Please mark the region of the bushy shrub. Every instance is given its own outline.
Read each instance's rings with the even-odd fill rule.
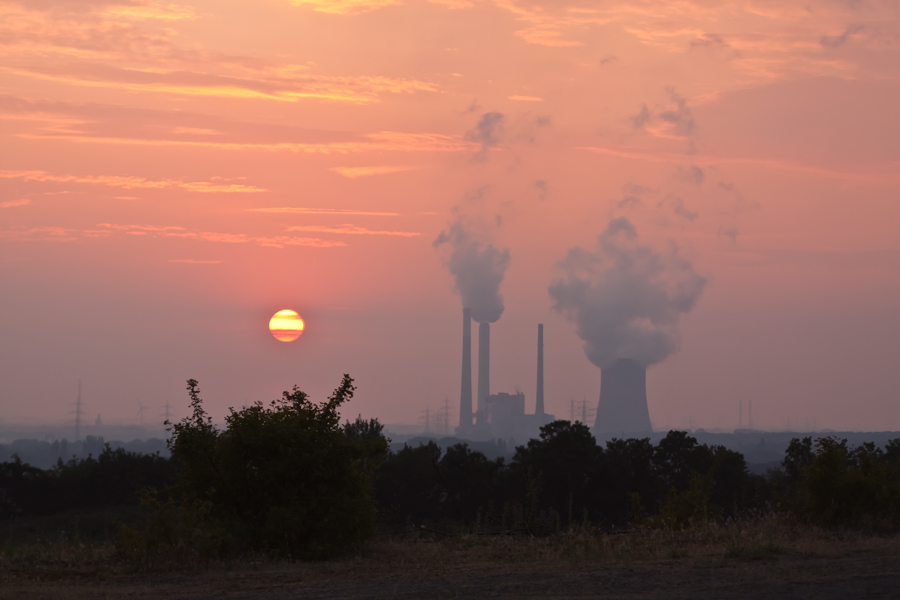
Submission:
[[[870,442],[854,448],[848,446],[846,441],[827,436],[811,443],[810,438],[792,441],[793,454],[789,451],[785,463],[786,470],[794,482],[796,494],[789,504],[797,514],[819,524],[829,526],[857,526],[896,529],[900,526],[900,455],[897,451],[900,440],[891,440],[884,451]]]
[[[212,560],[229,556],[234,540],[222,524],[212,517],[210,503],[195,499],[180,503],[171,498],[165,501],[159,500],[156,490],[145,490],[141,495],[141,503],[145,510],[140,521],[133,525],[119,524],[119,531],[114,543],[117,556],[144,569],[150,570],[159,568],[196,569],[206,567]]]
[[[347,374],[327,402],[315,405],[296,386],[268,405],[258,402],[239,410],[231,409],[225,420],[225,429],[219,431],[203,408],[196,379],[188,381],[192,415],[171,426],[169,448],[181,467],[179,490],[186,501],[208,503],[211,518],[228,530],[240,551],[259,550],[295,558],[321,558],[333,555],[374,532],[376,512],[371,490],[372,476],[387,452],[387,443],[377,423],[361,421],[340,427],[338,408],[352,397],[355,388]]]

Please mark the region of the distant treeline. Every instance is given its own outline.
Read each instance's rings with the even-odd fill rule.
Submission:
[[[142,490],[149,488],[165,490],[175,482],[177,469],[175,462],[158,454],[145,454],[130,452],[122,448],[114,449],[107,443],[96,458],[72,458],[65,463],[60,458],[54,467],[47,469],[33,467],[14,456],[12,461],[0,463],[0,520],[23,516],[46,515],[71,510],[137,504]]]
[[[128,442],[113,440],[106,442],[102,436],[87,435],[83,440],[70,442],[66,439],[43,441],[35,439],[17,439],[10,443],[0,444],[0,461],[11,461],[14,454],[18,456],[22,461],[34,466],[46,469],[55,466],[61,458],[65,462],[73,458],[86,458],[90,456],[97,457],[103,450],[108,443],[113,449],[122,448],[129,452],[145,454],[152,454],[158,452],[164,456],[168,456],[168,452],[165,439],[153,438],[145,440],[136,439]]]
[[[722,447],[700,444],[685,432],[671,431],[655,446],[647,439],[612,440],[599,447],[584,424],[558,420],[542,428],[541,437],[517,448],[513,460],[491,459],[461,443],[442,449],[434,442],[389,452],[375,475],[374,488],[382,526],[392,528],[414,525],[450,525],[482,530],[505,530],[524,527],[563,529],[586,522],[603,529],[626,528],[638,521],[669,520],[674,526],[695,518],[727,518],[740,512],[790,510],[824,523],[864,523],[896,526],[900,513],[900,439],[892,440],[882,449],[868,443],[851,449],[844,441],[831,438],[794,438],[780,468],[758,476],[748,472],[742,454]],[[175,459],[105,446],[96,458],[75,458],[41,470],[16,459],[0,464],[0,518],[51,514],[69,510],[136,504],[143,489],[178,492],[178,464]]]
[[[722,446],[702,444],[685,432],[671,431],[654,445],[649,439],[613,439],[601,447],[583,423],[557,420],[541,428],[540,437],[516,448],[512,459],[490,458],[462,443],[443,448],[432,442],[391,451],[377,420],[340,423],[338,408],[353,396],[352,380],[347,375],[326,403],[314,404],[296,387],[268,405],[257,403],[229,414],[220,430],[204,410],[196,380],[187,382],[193,415],[172,426],[169,444],[172,458],[104,446],[96,458],[73,458],[46,470],[32,467],[17,458],[0,464],[0,519],[141,503],[147,508],[143,526],[121,528],[120,552],[149,563],[164,556],[177,561],[261,551],[294,557],[328,557],[378,531],[429,531],[447,535],[458,533],[541,535],[577,529],[602,533],[637,527],[681,528],[697,522],[716,522],[749,514],[786,513],[821,526],[848,526],[876,530],[900,529],[900,439],[889,440],[882,448],[869,443],[853,446],[838,438],[795,438],[790,442],[780,467],[761,475],[749,473],[743,455]]]
[[[685,432],[671,431],[654,446],[648,439],[609,440],[604,448],[596,443],[588,428],[579,422],[556,421],[541,428],[541,436],[518,448],[509,464],[501,458],[491,461],[461,443],[442,451],[434,442],[389,454],[376,479],[376,494],[382,517],[392,524],[456,522],[478,530],[524,528],[564,529],[585,524],[605,530],[621,529],[636,524],[681,527],[693,520],[723,519],[747,512],[789,511],[821,524],[851,524],[894,528],[900,524],[900,439],[891,440],[883,450],[867,443],[852,449],[845,441],[831,438],[795,438],[789,446],[780,469],[772,469],[765,475],[751,475],[741,454],[723,447],[700,444]]]

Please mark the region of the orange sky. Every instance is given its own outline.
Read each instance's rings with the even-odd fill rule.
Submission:
[[[900,8],[891,0],[752,1],[286,0],[157,2],[140,0],[0,0],[0,419],[62,419],[82,377],[88,411],[110,421],[135,421],[135,399],[158,408],[168,400],[185,412],[184,380],[196,377],[215,416],[249,401],[271,399],[295,383],[320,399],[349,371],[360,390],[346,412],[411,424],[449,398],[455,416],[459,400],[460,300],[435,239],[454,222],[462,222],[481,242],[510,250],[510,265],[500,289],[507,308],[492,329],[492,387],[496,392],[520,387],[533,410],[536,323],[545,323],[547,410],[568,419],[570,400],[598,399],[600,372],[586,358],[574,324],[554,310],[548,289],[570,247],[590,248],[612,218],[629,218],[643,243],[662,252],[673,243],[708,284],[676,328],[680,349],[647,373],[651,419],[656,427],[735,427],[738,400],[753,401],[757,426],[900,430],[897,364],[900,357]],[[266,330],[269,317],[283,307],[299,311],[308,327],[297,343],[279,344]]]

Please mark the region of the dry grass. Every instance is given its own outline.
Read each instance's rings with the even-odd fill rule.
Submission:
[[[731,521],[724,525],[701,524],[679,531],[647,529],[612,535],[583,530],[545,537],[468,535],[446,537],[425,532],[377,539],[343,559],[313,563],[289,563],[262,559],[213,563],[205,571],[140,571],[116,558],[113,546],[107,543],[83,544],[62,537],[50,543],[8,547],[0,553],[0,598],[198,598],[229,596],[248,598],[308,597],[312,598],[405,597],[413,598],[490,597],[590,597],[602,582],[615,582],[618,597],[733,597],[729,590],[743,590],[737,597],[755,597],[745,585],[764,591],[768,597],[788,597],[778,591],[821,581],[828,584],[817,593],[820,598],[839,597],[869,583],[875,597],[892,597],[890,590],[900,591],[900,538],[869,535],[860,532],[816,529],[778,516]]]

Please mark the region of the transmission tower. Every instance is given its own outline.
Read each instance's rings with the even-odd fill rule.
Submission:
[[[167,400],[165,405],[164,406],[163,416],[164,418],[164,422],[169,422],[170,418],[170,405],[169,400]]]
[[[581,403],[581,422],[586,425],[588,424],[589,418],[593,417],[596,413],[595,409],[589,407],[585,396]]]
[[[430,420],[431,412],[430,408],[425,408],[424,415],[424,423],[425,433],[427,434],[431,432],[430,427]]]
[[[82,388],[82,381],[79,377],[78,384],[78,390],[74,413],[75,415],[75,441],[80,440],[80,433],[82,422],[83,409],[81,392]]]
[[[442,433],[445,435],[449,435],[450,431],[450,407],[449,398],[445,396],[443,407],[442,421],[443,429]]]

